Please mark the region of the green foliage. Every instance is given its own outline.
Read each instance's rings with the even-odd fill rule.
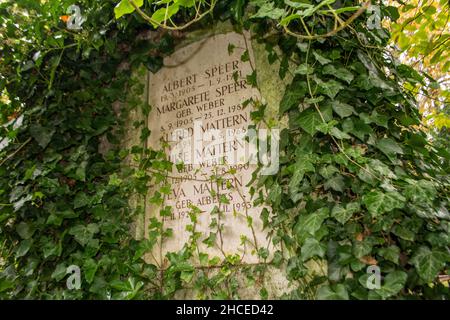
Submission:
[[[404,69],[404,77],[409,77],[412,81],[404,86],[416,96],[419,102],[419,108],[426,116],[423,120],[425,125],[429,126],[431,134],[441,131],[447,134],[450,126],[449,105],[450,90],[446,84],[450,67],[450,54],[448,48],[448,43],[450,36],[448,24],[450,17],[450,3],[445,0],[434,0],[424,1],[413,0],[406,2],[392,3],[396,7],[388,7],[394,14],[394,21],[390,25],[391,39],[396,45],[398,49],[397,55],[402,55],[402,59],[413,66],[415,70]],[[423,79],[418,74],[424,75]]]
[[[321,36],[334,29],[335,12],[345,20],[360,8],[355,1],[347,1],[340,7],[333,1],[224,1],[216,1],[211,16],[199,22],[199,27],[207,27],[218,19],[229,19],[239,28],[251,28],[256,39],[265,44],[269,52],[269,63],[280,60],[280,77],[293,76],[279,107],[280,117],[288,116],[289,126],[282,131],[280,169],[276,175],[260,177],[253,186],[254,204],[268,204],[271,210],[261,209],[262,220],[277,250],[270,259],[266,248],[255,248],[262,263],[255,266],[240,266],[240,256],[213,257],[197,250],[199,241],[216,247],[222,231],[220,204],[230,201],[221,195],[218,207],[214,210],[208,236],[201,239],[196,227],[198,208],[190,208],[190,238],[181,251],[168,253],[165,271],[143,259],[156,243],[171,237],[172,232],[157,218],[149,220],[146,240],[134,240],[130,234],[130,223],[144,213],[142,208],[129,206],[129,199],[146,195],[149,184],[161,186],[147,201],[161,205],[170,188],[166,177],[173,167],[162,151],[147,149],[139,145],[125,151],[120,144],[127,112],[136,108],[148,115],[149,107],[136,98],[143,92],[143,86],[130,75],[143,65],[154,72],[161,67],[163,56],[172,52],[179,33],[155,31],[150,42],[138,36],[148,26],[128,1],[85,1],[77,1],[87,18],[81,31],[68,31],[60,19],[72,1],[48,1],[40,5],[33,1],[10,1],[0,4],[1,75],[0,90],[9,100],[2,99],[2,136],[10,139],[0,152],[0,298],[83,299],[171,299],[178,290],[188,286],[198,292],[198,298],[238,298],[237,270],[244,275],[248,285],[256,283],[270,265],[284,270],[294,289],[284,298],[355,299],[438,299],[449,298],[448,288],[437,278],[448,273],[450,260],[449,169],[450,156],[443,140],[430,141],[418,125],[421,120],[413,97],[399,85],[411,81],[411,69],[392,59],[384,50],[390,36],[385,29],[368,30],[365,15],[360,15],[346,28],[327,37],[305,41],[276,27],[274,19],[294,33],[310,32]],[[151,19],[161,24],[170,15],[184,26],[198,17],[193,1],[168,1],[164,17],[155,10]],[[68,290],[66,268],[76,264],[82,268],[81,290]],[[366,267],[374,264],[380,267],[383,277],[380,289],[368,290]],[[265,105],[259,101],[253,104],[263,122]],[[134,128],[142,130],[141,141],[152,133],[137,122]],[[137,168],[123,164],[127,156],[137,160]],[[395,11],[382,6],[382,14],[393,17]],[[171,215],[171,207],[161,207],[161,216]],[[263,287],[259,293],[264,299],[271,294]],[[192,260],[197,259],[204,268],[195,269]],[[107,152],[101,151],[105,140],[111,145]],[[242,244],[250,246],[253,240],[242,237]],[[147,2],[135,1],[138,7],[147,8]],[[117,110],[117,102],[129,105]],[[312,262],[320,270],[311,272]]]
[[[385,29],[369,30],[361,17],[352,27],[321,41],[295,41],[283,35],[275,35],[269,38],[270,46],[278,45],[286,56],[293,60],[300,67],[291,72],[293,80],[286,90],[280,106],[280,114],[289,116],[289,127],[282,132],[282,164],[278,175],[266,178],[260,183],[270,195],[274,187],[282,191],[267,199],[274,211],[266,225],[276,226],[271,232],[275,242],[282,242],[288,250],[283,255],[288,260],[300,255],[304,260],[312,259],[327,266],[328,284],[320,284],[320,274],[312,275],[311,283],[318,282],[317,299],[377,299],[418,297],[423,298],[448,298],[448,284],[439,282],[438,275],[449,274],[448,241],[426,241],[448,232],[450,217],[447,210],[449,203],[448,154],[443,145],[427,139],[426,133],[416,126],[421,120],[412,96],[400,85],[410,81],[401,70],[411,69],[390,58],[384,48],[390,36]],[[313,34],[326,34],[332,26],[313,17],[326,14],[320,11],[319,4],[286,1],[286,6],[276,2],[276,6],[290,12],[290,7],[302,8],[290,17],[286,13],[273,18],[265,13],[264,17],[283,21],[299,34],[307,29]],[[369,290],[365,285],[367,278],[366,267],[373,264],[379,265],[383,277],[380,290]],[[254,2],[259,8],[257,18],[261,18],[269,1]],[[267,39],[268,26],[262,25],[257,28],[262,39]],[[292,21],[304,18],[305,26],[296,30]],[[304,265],[298,264],[288,270],[302,273]],[[387,16],[393,12],[382,6],[381,13]],[[306,170],[296,163],[302,163],[313,170]],[[296,297],[297,291],[292,291],[292,297]],[[324,256],[323,247],[328,248]]]
[[[131,4],[129,0],[123,0],[118,3],[114,9],[114,11],[116,19],[126,14],[129,14],[135,11],[135,7]],[[143,0],[138,0],[134,1],[135,5],[141,8],[144,2]]]
[[[140,16],[155,28],[162,27],[177,30],[183,29],[192,23],[199,20],[213,9],[217,0],[212,0],[209,2],[202,0],[201,1],[195,0],[178,0],[152,1],[148,1],[153,8],[151,16],[149,15],[143,10],[144,0],[121,0],[114,9],[116,19],[136,11]],[[174,22],[176,16],[179,11],[195,12],[195,17],[184,25],[182,26],[176,25]],[[205,9],[205,12],[200,13],[201,9]]]
[[[0,241],[1,245],[0,268],[0,298],[77,299],[81,298],[112,299],[144,298],[143,284],[154,278],[150,268],[142,261],[133,261],[139,243],[130,236],[129,224],[135,217],[128,205],[129,190],[121,186],[118,174],[123,160],[119,144],[120,131],[111,131],[124,121],[113,112],[112,103],[123,100],[123,92],[129,89],[131,69],[123,68],[123,63],[129,63],[133,69],[141,63],[150,63],[145,54],[128,57],[128,50],[142,50],[143,44],[162,53],[172,48],[166,37],[150,44],[134,39],[140,24],[133,20],[115,23],[113,13],[114,5],[113,1],[77,1],[86,20],[81,31],[68,31],[60,18],[73,1],[50,1],[37,5],[35,1],[16,1],[0,3],[1,39],[0,92],[7,92],[10,99],[7,109],[1,109],[13,121],[23,115],[22,125],[16,127],[3,121],[2,135],[10,131],[11,142],[1,150],[0,209]],[[81,290],[70,290],[66,287],[67,269],[71,264],[81,267]],[[103,139],[111,144],[110,151],[103,154],[99,152]]]

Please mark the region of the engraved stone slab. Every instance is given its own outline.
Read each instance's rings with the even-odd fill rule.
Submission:
[[[258,91],[247,82],[247,76],[253,73],[253,54],[248,35],[231,32],[212,36],[183,47],[165,59],[163,68],[149,77],[149,104],[153,107],[147,123],[151,133],[148,142],[148,146],[158,150],[163,149],[173,162],[184,162],[183,166],[173,170],[167,179],[170,184],[170,193],[164,196],[163,208],[170,206],[170,216],[160,217],[160,208],[147,203],[147,226],[152,216],[164,221],[164,227],[172,229],[174,235],[156,247],[149,260],[156,260],[160,266],[164,267],[164,257],[166,253],[180,250],[189,239],[190,234],[186,229],[187,224],[192,224],[189,214],[194,206],[200,210],[195,231],[203,233],[197,242],[203,252],[223,258],[224,254],[238,254],[243,263],[258,263],[254,243],[260,248],[267,247],[268,241],[262,229],[260,214],[262,207],[253,207],[247,184],[251,181],[252,173],[257,165],[245,163],[248,159],[249,147],[242,138],[252,123],[250,116],[251,103],[246,103],[250,98],[257,99],[259,95]],[[221,231],[217,232],[217,225],[222,225]],[[212,176],[222,180],[211,179]],[[217,211],[223,212],[218,216]]]

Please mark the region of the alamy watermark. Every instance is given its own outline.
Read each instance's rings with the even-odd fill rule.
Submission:
[[[372,265],[368,267],[366,271],[369,276],[366,281],[366,287],[370,290],[380,289],[381,287],[381,272],[380,267],[379,267],[375,265]]]
[[[371,14],[370,15],[367,20],[367,28],[370,30],[376,29],[380,29],[381,27],[381,11],[379,6],[375,5],[372,5],[367,8],[367,14]]]
[[[65,13],[70,14],[70,15],[66,23],[67,28],[71,30],[78,30],[82,29],[81,25],[87,20],[81,15],[81,10],[79,6],[77,5],[70,5]]]
[[[181,128],[174,130],[168,140],[173,144],[170,153],[170,160],[175,163],[182,163],[185,165],[226,165],[259,164],[261,168],[260,175],[272,175],[277,173],[279,168],[279,151],[280,129],[227,129],[223,130],[215,129],[205,129],[202,125],[202,121],[194,121],[193,128]]]
[[[71,274],[66,281],[66,285],[69,290],[79,290],[81,287],[81,271],[79,266],[75,265],[70,265],[66,270],[66,274]]]

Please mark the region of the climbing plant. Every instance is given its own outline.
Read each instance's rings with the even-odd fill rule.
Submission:
[[[0,298],[83,299],[171,299],[183,288],[195,289],[198,298],[239,298],[238,272],[246,285],[259,283],[261,299],[272,295],[261,279],[274,268],[282,269],[291,285],[282,298],[357,299],[443,299],[449,297],[448,277],[450,257],[449,172],[449,154],[445,143],[433,141],[420,127],[421,119],[414,96],[403,88],[423,81],[422,76],[408,66],[401,64],[386,48],[390,35],[376,19],[396,20],[397,9],[376,1],[282,1],[278,0],[144,1],[24,1],[0,2],[0,90],[1,94],[0,207]],[[161,206],[160,217],[170,215],[170,209],[163,204],[170,187],[168,180],[174,166],[162,151],[146,148],[144,143],[151,133],[141,121],[132,124],[140,133],[141,143],[126,150],[121,143],[129,111],[139,110],[147,116],[152,108],[139,98],[145,88],[140,81],[142,66],[154,73],[162,66],[163,57],[173,52],[174,46],[190,31],[211,26],[219,21],[230,21],[237,31],[250,30],[254,39],[265,46],[269,63],[279,65],[278,77],[289,81],[279,107],[279,117],[287,120],[288,126],[281,131],[280,172],[271,176],[255,176],[251,191],[253,205],[267,205],[260,216],[276,250],[272,255],[250,239],[242,239],[242,245],[250,246],[261,262],[257,265],[242,266],[238,255],[209,256],[199,250],[198,242],[220,247],[220,204],[229,201],[218,193],[219,204],[212,214],[216,217],[206,238],[196,231],[198,208],[190,207],[189,240],[181,251],[167,254],[164,268],[144,259],[157,243],[173,236],[157,216],[150,221],[146,239],[134,239],[132,221],[143,215],[144,207],[130,205],[129,198],[137,197]],[[278,122],[267,118],[265,101],[246,101],[256,125],[276,126]],[[83,272],[79,291],[66,287],[67,266],[79,266]],[[68,7],[77,4],[84,18],[80,29],[67,28]],[[379,266],[383,278],[378,289],[367,288],[367,266]],[[220,183],[222,178],[217,174],[205,179]],[[191,260],[196,257],[203,267],[195,268]],[[258,87],[254,73],[247,81]],[[380,13],[369,11],[370,5],[377,5]],[[149,186],[157,190],[148,197]],[[311,272],[312,261],[319,267]]]

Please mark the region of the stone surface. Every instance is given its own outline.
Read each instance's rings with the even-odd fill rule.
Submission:
[[[251,103],[245,106],[244,102],[251,98],[259,100],[259,92],[247,82],[247,76],[252,74],[254,67],[253,51],[250,41],[244,35],[232,32],[210,36],[180,48],[173,54],[165,59],[163,69],[149,76],[149,104],[153,107],[147,123],[151,133],[148,142],[148,146],[158,150],[166,146],[165,151],[173,162],[181,161],[185,164],[182,170],[173,169],[168,180],[171,186],[170,194],[165,196],[164,206],[171,206],[171,215],[163,218],[165,227],[173,229],[173,237],[164,241],[161,248],[156,248],[150,259],[156,259],[159,266],[164,266],[164,257],[166,252],[178,251],[188,242],[190,233],[186,229],[186,225],[191,224],[189,214],[193,206],[201,209],[195,231],[204,233],[198,242],[202,251],[210,253],[210,257],[232,254],[239,254],[241,261],[247,263],[255,263],[259,262],[253,246],[256,240],[256,247],[267,247],[266,233],[262,231],[262,223],[259,217],[262,207],[254,208],[250,199],[248,183],[257,165],[244,163],[248,160],[249,146],[242,137],[252,123],[250,117]],[[210,235],[210,224],[216,221],[224,227],[217,233],[214,246],[208,246],[201,242]],[[159,217],[160,207],[147,204],[147,220],[152,217]],[[242,246],[242,236],[251,240]],[[221,177],[221,181],[210,180],[212,176]],[[214,210],[223,211],[221,218]],[[230,168],[235,172],[229,173]]]

